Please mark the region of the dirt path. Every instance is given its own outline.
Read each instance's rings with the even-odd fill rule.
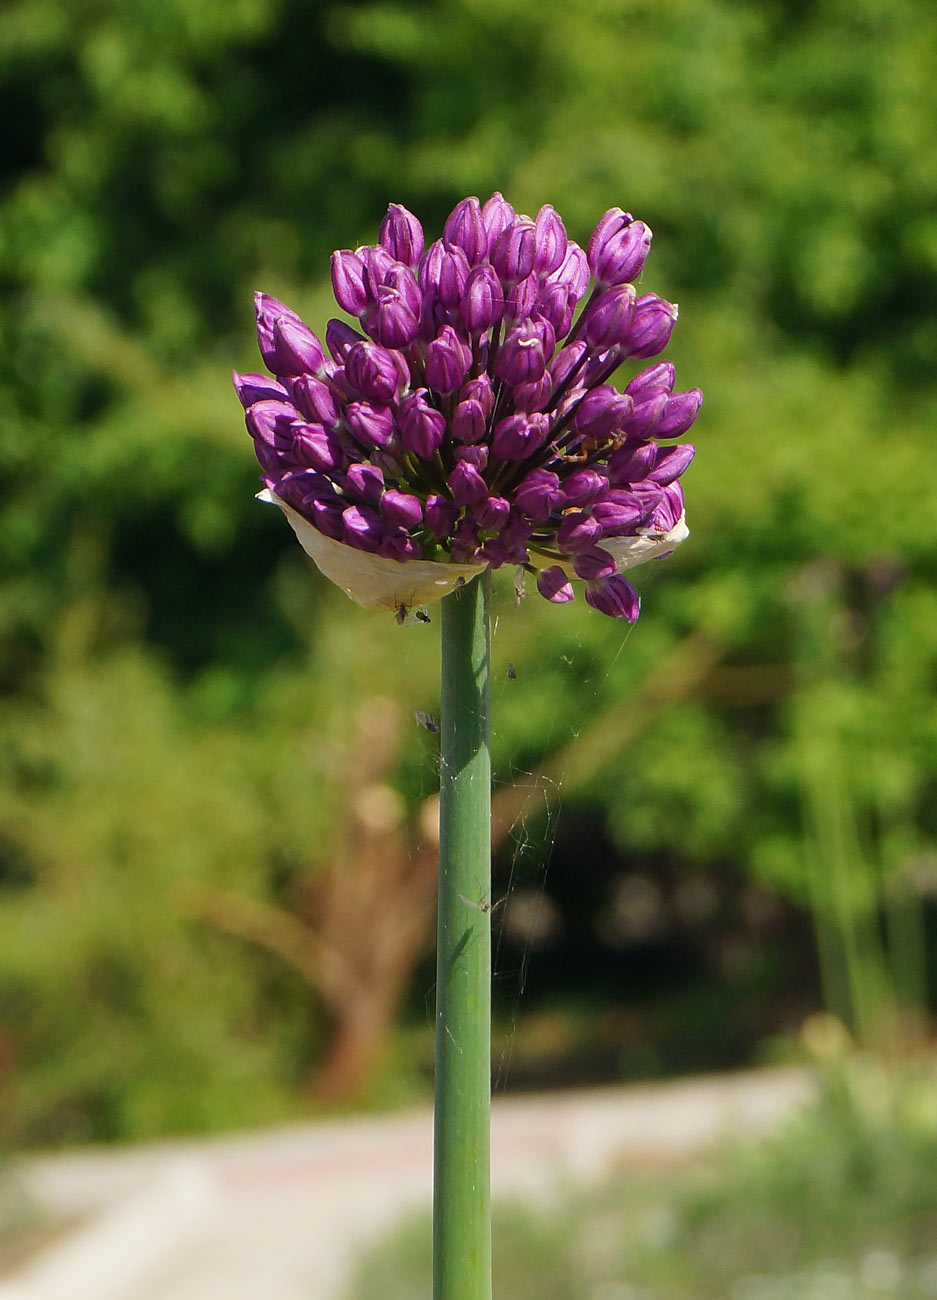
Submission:
[[[0,1300],[338,1300],[355,1253],[409,1209],[430,1205],[433,1123],[429,1110],[308,1125],[229,1138],[34,1158],[23,1167],[22,1182],[37,1201],[58,1213],[87,1215],[86,1226],[0,1288]],[[805,1070],[776,1070],[641,1086],[498,1100],[492,1117],[492,1179],[495,1194],[544,1195],[571,1179],[593,1179],[623,1161],[691,1150],[729,1133],[770,1128],[813,1094],[814,1078]]]

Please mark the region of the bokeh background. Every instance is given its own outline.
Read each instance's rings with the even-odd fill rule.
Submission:
[[[670,560],[638,574],[645,610],[633,633],[577,605],[558,609],[499,585],[496,639],[497,896],[496,1073],[499,1086],[524,1088],[649,1078],[791,1057],[804,1021],[824,1009],[860,1044],[896,1051],[926,1043],[933,995],[937,873],[937,480],[934,456],[937,247],[937,10],[922,0],[596,0],[405,0],[376,4],[285,0],[8,0],[0,13],[0,474],[0,1142],[29,1146],[204,1131],[429,1095],[435,738],[413,716],[437,711],[437,623],[411,628],[357,609],[318,576],[277,514],[254,503],[256,472],[229,371],[257,368],[250,294],[259,287],[288,301],[318,330],[330,315],[329,252],[373,240],[388,201],[406,203],[434,233],[459,197],[500,189],[524,212],[552,201],[581,242],[605,207],[624,205],[656,232],[645,285],[682,305],[671,349],[681,386],[706,390],[687,487],[692,539]]]

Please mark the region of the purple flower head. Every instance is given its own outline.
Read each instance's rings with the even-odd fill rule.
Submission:
[[[360,603],[390,606],[443,594],[484,566],[517,565],[536,573],[539,593],[557,605],[573,600],[575,583],[584,583],[586,603],[612,617],[634,621],[639,600],[621,570],[673,549],[687,534],[681,479],[696,451],[679,440],[696,421],[702,400],[700,390],[676,391],[674,367],[666,360],[632,368],[623,392],[609,379],[628,358],[654,358],[667,346],[677,309],[651,292],[638,298],[633,283],[642,273],[652,239],[648,227],[618,207],[603,214],[585,250],[569,238],[560,215],[547,204],[531,219],[495,193],[484,204],[472,196],[455,205],[440,238],[427,245],[417,217],[391,203],[374,245],[333,253],[331,269],[335,298],[354,323],[332,320],[326,326],[327,355],[315,334],[286,304],[266,294],[255,297],[260,353],[271,375],[235,374],[234,383],[262,472],[265,498],[282,504],[305,548],[331,577],[348,552],[356,556],[344,586]],[[355,585],[373,563],[366,593]]]

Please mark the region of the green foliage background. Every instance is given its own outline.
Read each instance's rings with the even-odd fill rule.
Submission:
[[[372,239],[388,200],[405,202],[434,230],[462,194],[500,189],[526,212],[552,201],[581,241],[604,208],[620,203],[647,219],[657,237],[646,283],[682,305],[672,355],[682,383],[707,392],[688,489],[692,542],[643,582],[646,612],[632,636],[585,610],[501,598],[496,654],[518,670],[496,705],[499,774],[532,766],[630,692],[692,631],[719,647],[726,668],[761,669],[777,685],[753,705],[728,691],[687,699],[568,797],[588,808],[618,849],[690,874],[720,866],[814,907],[828,999],[861,1032],[889,978],[920,1001],[928,973],[908,928],[937,879],[937,480],[934,457],[937,254],[937,12],[922,0],[807,0],[743,5],[731,0],[597,0],[450,0],[320,4],[296,0],[11,0],[0,13],[0,91],[5,157],[0,185],[0,556],[0,1129],[12,1141],[133,1136],[254,1121],[288,1112],[327,1029],[310,990],[271,957],[198,924],[182,902],[192,880],[276,902],[311,861],[325,862],[344,810],[334,762],[353,707],[373,694],[435,709],[435,629],[406,629],[354,609],[312,571],[284,526],[251,500],[257,474],[227,375],[255,367],[250,295],[259,286],[288,300],[317,329],[329,317],[328,252]],[[394,782],[412,807],[433,788],[431,751],[415,738]]]

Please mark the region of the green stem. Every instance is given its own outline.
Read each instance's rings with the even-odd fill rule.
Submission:
[[[490,848],[490,574],[488,570],[442,600],[442,670],[440,808],[440,853],[436,1005],[436,1081],[434,1203],[434,1300],[491,1300],[491,1265],[489,1175],[491,899]]]

